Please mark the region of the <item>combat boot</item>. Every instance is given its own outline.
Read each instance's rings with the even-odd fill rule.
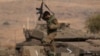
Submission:
[[[51,56],[56,56],[56,53],[51,51],[48,51],[48,54],[46,55]]]

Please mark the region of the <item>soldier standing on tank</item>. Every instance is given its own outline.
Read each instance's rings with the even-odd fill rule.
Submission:
[[[55,51],[56,47],[54,43],[54,38],[56,37],[57,33],[57,28],[59,28],[59,25],[57,19],[56,19],[54,14],[52,15],[51,16],[50,12],[46,11],[43,13],[43,17],[42,18],[45,22],[46,20],[47,26],[47,37],[46,37],[42,39],[44,45],[45,44],[49,44],[50,46],[50,51],[52,52],[53,56],[55,56],[56,50]]]

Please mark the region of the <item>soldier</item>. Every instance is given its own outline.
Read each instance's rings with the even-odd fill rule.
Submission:
[[[56,47],[54,43],[54,38],[55,38],[57,33],[57,29],[59,26],[57,19],[54,17],[54,13],[52,16],[48,11],[45,11],[43,14],[42,20],[43,18],[44,22],[45,20],[47,24],[47,35],[48,33],[47,37],[43,38],[43,40],[42,40],[44,44],[49,44],[50,46],[50,50],[54,53],[52,54],[57,53],[55,51]]]

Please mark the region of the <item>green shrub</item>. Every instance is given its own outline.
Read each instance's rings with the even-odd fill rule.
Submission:
[[[92,16],[86,21],[87,24],[86,25],[88,29],[91,33],[96,33],[100,32],[100,14]]]

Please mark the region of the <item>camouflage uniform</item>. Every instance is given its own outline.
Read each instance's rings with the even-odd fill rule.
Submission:
[[[48,18],[50,19],[46,21],[47,23],[47,35],[48,33],[47,37],[43,38],[43,40],[45,43],[50,45],[50,47],[51,51],[55,52],[56,47],[54,43],[54,38],[55,38],[57,33],[57,29],[59,26],[57,19],[53,16],[55,15],[53,15]]]

